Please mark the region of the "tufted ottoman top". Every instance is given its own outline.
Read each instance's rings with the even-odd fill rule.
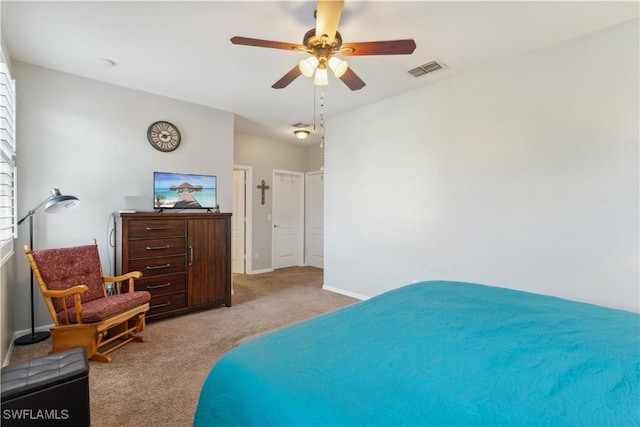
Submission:
[[[87,375],[89,368],[84,347],[79,347],[4,367],[1,371],[0,377],[1,381],[1,397],[2,401],[10,399],[64,382]]]

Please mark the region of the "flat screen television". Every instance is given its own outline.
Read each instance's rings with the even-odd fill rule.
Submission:
[[[159,210],[172,209],[217,209],[217,180],[216,176],[210,175],[188,174],[161,172],[156,171],[153,178],[154,192],[154,208]]]

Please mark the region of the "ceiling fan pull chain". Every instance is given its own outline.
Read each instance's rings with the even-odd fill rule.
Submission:
[[[324,170],[324,147],[325,143],[324,126],[324,88],[321,88],[320,107],[320,135],[321,143],[320,141],[321,155],[321,170]]]

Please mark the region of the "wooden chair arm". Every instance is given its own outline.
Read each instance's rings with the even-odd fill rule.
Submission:
[[[43,296],[57,298],[64,297],[75,294],[81,294],[89,291],[87,285],[76,285],[76,286],[69,288],[65,290],[55,290],[41,289]]]
[[[128,288],[127,293],[130,293],[134,292],[134,279],[138,279],[138,278],[142,277],[142,272],[138,271],[132,271],[122,275],[110,277],[111,276],[103,276],[103,283],[112,282],[117,283],[122,282],[122,290],[120,287],[116,286],[117,293],[125,292],[124,285],[124,281],[128,280],[129,284]]]
[[[56,298],[62,298],[73,295],[75,313],[76,311],[76,320],[78,324],[82,324],[81,317],[82,313],[81,294],[89,291],[87,285],[76,285],[76,286],[69,288],[65,290],[55,290],[41,289],[43,296],[47,297]],[[69,320],[69,316],[66,301],[63,305],[64,319],[65,317],[66,324],[70,324]]]
[[[133,271],[117,276],[109,277],[111,276],[104,276],[103,279],[104,282],[120,282],[132,278],[136,279],[142,277],[142,272],[138,271]]]

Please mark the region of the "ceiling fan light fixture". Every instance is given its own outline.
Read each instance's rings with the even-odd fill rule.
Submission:
[[[310,131],[302,129],[298,129],[293,132],[295,135],[299,140],[304,140],[310,135]]]
[[[315,77],[313,83],[313,84],[319,86],[324,86],[328,85],[328,76],[327,69],[325,68],[317,68],[315,73]]]
[[[328,62],[329,66],[334,73],[335,77],[339,78],[343,76],[347,70],[348,66],[348,63],[336,57],[331,57]]]
[[[313,76],[313,74],[316,69],[318,65],[318,60],[317,58],[312,56],[299,62],[299,67],[300,71],[304,76],[309,77]]]

